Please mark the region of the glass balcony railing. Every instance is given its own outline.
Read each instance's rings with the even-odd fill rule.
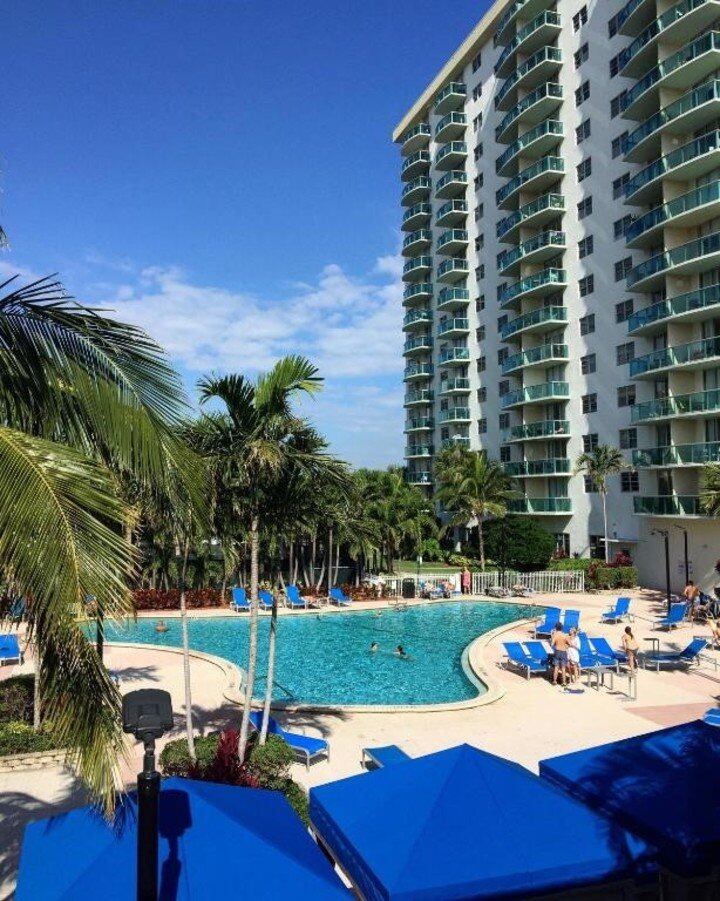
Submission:
[[[499,207],[530,181],[544,174],[551,173],[561,176],[564,172],[564,162],[562,158],[554,156],[548,156],[527,167],[496,192],[496,202]]]
[[[429,142],[431,135],[431,130],[428,123],[420,123],[404,133],[401,139],[401,143],[404,148],[413,143],[427,143],[426,138]]]
[[[438,336],[442,337],[452,333],[465,332],[469,331],[469,320],[466,318],[450,318],[441,323],[438,328]]]
[[[468,205],[466,201],[462,200],[453,200],[444,204],[437,210],[436,215],[435,224],[439,226],[445,224],[449,224],[450,220],[463,219],[467,216],[468,210]]]
[[[623,73],[634,60],[638,59],[643,50],[648,47],[668,29],[681,19],[701,6],[711,4],[706,0],[681,0],[653,21],[638,35],[636,39],[621,52],[618,60],[620,73]]]
[[[709,463],[715,463],[720,462],[720,442],[707,442],[657,447],[633,451],[632,461],[634,466],[642,467],[661,466],[659,467],[671,466],[694,465],[699,466]]]
[[[436,140],[440,140],[442,135],[452,133],[456,134],[464,130],[467,124],[467,119],[465,114],[460,112],[451,112],[439,120],[435,128],[435,136]]]
[[[500,331],[500,340],[505,341],[513,335],[539,325],[546,325],[550,326],[563,325],[567,322],[567,307],[542,307],[538,310],[534,310],[506,323]]]
[[[469,238],[467,230],[463,229],[451,229],[441,234],[438,238],[436,247],[439,252],[444,248],[453,247],[457,249],[468,243]]]
[[[510,58],[533,34],[550,29],[561,29],[561,18],[555,11],[546,11],[518,30],[515,36],[506,46],[494,66],[495,75],[502,74]]]
[[[447,172],[437,181],[435,189],[436,196],[441,197],[448,195],[452,192],[457,193],[464,191],[468,181],[467,173],[462,170],[451,170]]]
[[[500,272],[504,273],[526,258],[534,255],[539,251],[546,248],[551,249],[551,255],[558,253],[566,247],[566,237],[564,232],[558,231],[547,231],[536,235],[511,250],[501,252],[497,257],[497,267]]]
[[[404,379],[427,379],[432,377],[434,370],[433,364],[412,364],[405,367],[404,372]]]
[[[495,109],[501,109],[511,93],[522,84],[533,71],[548,63],[562,65],[562,52],[558,47],[545,46],[528,57],[505,81],[495,97]]]
[[[426,274],[432,269],[432,257],[428,256],[419,256],[408,260],[403,267],[403,279],[407,278],[411,276]]]
[[[509,501],[508,506],[509,513],[532,514],[568,514],[572,512],[572,503],[570,497],[548,497],[546,498],[522,498]]]
[[[715,413],[720,412],[720,389],[713,389],[688,394],[671,396],[633,405],[631,409],[631,422],[636,423],[647,422],[675,417],[681,417]]]
[[[428,309],[417,309],[409,311],[404,317],[403,322],[403,327],[406,328],[415,325],[429,325],[432,321],[432,311]]]
[[[462,288],[443,288],[439,293],[437,299],[437,306],[438,310],[450,308],[455,308],[469,302],[470,297],[469,290]]]
[[[405,457],[408,458],[430,457],[434,454],[434,449],[432,445],[411,445],[406,448]]]
[[[470,448],[470,438],[465,436],[453,436],[453,437],[445,439],[441,442],[442,449],[461,447],[468,449]]]
[[[432,474],[428,471],[417,471],[415,472],[407,472],[406,479],[408,484],[416,486],[428,486],[432,484]]]
[[[534,143],[545,137],[550,136],[559,140],[563,137],[563,123],[556,120],[546,120],[537,126],[531,129],[510,145],[496,161],[496,172],[501,173],[508,163]]]
[[[499,20],[495,29],[493,41],[495,47],[502,45],[507,38],[505,33],[510,27],[518,16],[522,14],[527,18],[539,9],[544,8],[553,4],[553,0],[517,0],[510,4]]]
[[[571,468],[571,461],[566,458],[556,458],[552,459],[529,460],[505,463],[503,467],[507,475],[514,477],[541,476],[546,476],[570,474]]]
[[[563,99],[563,90],[560,84],[553,82],[549,82],[540,86],[528,94],[513,107],[500,122],[495,131],[496,141],[501,142],[506,132],[520,120],[523,115],[537,105],[549,106],[543,102],[549,100],[555,101],[552,105],[557,106]]]
[[[467,88],[465,84],[461,82],[451,82],[444,87],[435,97],[435,106],[436,112],[443,112],[446,108],[449,109],[462,104],[465,100],[467,92]]]
[[[431,417],[418,417],[407,421],[404,430],[404,432],[434,430],[434,419]]]
[[[440,382],[440,395],[450,394],[456,392],[469,392],[470,388],[470,382],[468,378],[460,377],[456,378],[451,378]]]
[[[429,336],[422,336],[406,340],[403,347],[405,353],[420,351],[428,351],[432,349],[432,338]]]
[[[504,432],[502,438],[503,442],[546,439],[569,438],[569,421],[563,420],[546,420],[534,422],[512,427]]]
[[[549,361],[555,362],[569,359],[568,346],[564,344],[552,343],[538,346],[517,354],[507,357],[502,364],[502,373],[506,374],[519,369],[540,364]]]
[[[432,240],[432,231],[428,229],[422,229],[409,233],[403,241],[402,247],[404,252],[413,245],[421,246],[422,245],[429,245]]]
[[[410,228],[424,220],[425,221],[429,220],[431,213],[431,207],[429,203],[425,202],[421,202],[409,207],[403,215],[403,228]]]
[[[431,404],[434,399],[434,392],[431,390],[424,390],[420,391],[412,391],[407,393],[405,397],[404,404],[405,406],[416,405],[424,405]]]
[[[635,514],[644,515],[667,516],[698,516],[703,515],[699,496],[685,495],[670,495],[666,496],[634,496],[633,501]]]
[[[565,208],[564,198],[562,194],[550,193],[537,198],[522,206],[516,211],[498,222],[496,228],[496,235],[500,240],[513,229],[543,212],[562,213]]]
[[[630,364],[630,377],[636,377],[663,369],[700,363],[720,357],[720,337],[714,337],[666,348],[634,359]]]
[[[569,383],[562,381],[548,381],[513,391],[504,395],[501,399],[501,408],[505,409],[509,407],[552,399],[569,397]]]
[[[420,150],[409,156],[405,160],[402,165],[401,174],[404,178],[409,178],[414,176],[420,170],[429,168],[430,162],[430,155],[428,151],[424,150]]]
[[[420,198],[429,196],[431,188],[431,180],[426,176],[421,176],[407,183],[406,183],[402,191],[402,202],[405,204],[411,203],[411,197],[413,203]]]
[[[670,298],[651,305],[632,314],[628,319],[628,332],[632,333],[653,324],[673,317],[680,316],[715,306],[720,304],[720,284],[710,285],[710,286]]]
[[[720,181],[714,181],[680,196],[650,211],[646,214],[638,218],[627,227],[625,231],[626,243],[630,246],[641,237],[666,224],[670,225],[678,217],[696,210],[701,207],[720,202]]]
[[[522,296],[530,295],[534,293],[542,294],[567,286],[567,276],[565,270],[553,268],[549,268],[525,278],[508,286],[501,291],[498,298],[498,303],[502,306],[518,299]]]
[[[470,410],[466,407],[456,407],[441,411],[438,418],[440,423],[452,422],[453,421],[470,421]]]
[[[720,231],[651,257],[631,270],[626,279],[626,289],[631,290],[641,290],[640,286],[651,287],[659,281],[666,274],[679,274],[704,268],[712,268],[713,260],[705,260],[720,253]]]
[[[433,293],[433,288],[432,283],[424,282],[414,284],[406,287],[403,293],[403,300],[408,301],[419,300],[431,297]]]
[[[469,361],[469,349],[466,347],[453,347],[442,350],[439,357],[439,364],[464,363]]]
[[[466,142],[462,141],[451,141],[440,148],[437,153],[435,159],[435,165],[439,168],[448,168],[449,165],[456,165],[464,159],[467,155],[468,150]]]
[[[635,174],[625,186],[624,191],[625,197],[629,200],[664,177],[678,173],[679,180],[684,180],[679,176],[687,169],[690,175],[694,175],[691,171],[695,163],[702,174],[704,169],[709,169],[713,162],[703,164],[703,159],[720,149],[720,130],[715,130],[692,141],[653,162]]]
[[[617,15],[617,28],[620,33],[628,21],[642,5],[649,3],[650,8],[653,12],[655,9],[655,0],[630,0],[620,11]]]
[[[469,265],[467,259],[461,259],[451,258],[441,263],[437,270],[437,277],[441,280],[451,280],[463,277],[469,275]]]

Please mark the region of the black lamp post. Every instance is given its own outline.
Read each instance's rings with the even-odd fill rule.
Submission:
[[[684,561],[685,583],[687,585],[690,579],[689,554],[688,547],[688,532],[683,526],[676,526],[674,527],[683,532],[684,544]]]
[[[669,541],[669,531],[666,529],[660,529],[651,531],[651,534],[657,534],[662,536],[664,540],[665,568],[666,582],[666,590],[667,608],[669,613],[672,604],[671,595],[670,568]]]

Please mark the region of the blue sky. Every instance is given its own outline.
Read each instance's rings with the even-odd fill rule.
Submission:
[[[3,133],[0,142],[0,219],[11,239],[11,250],[0,256],[0,272],[60,273],[69,291],[85,302],[116,310],[119,316],[141,324],[168,349],[191,389],[201,372],[260,372],[285,352],[305,353],[316,361],[327,381],[324,393],[307,411],[330,438],[334,451],[355,464],[381,466],[401,460],[403,448],[399,262],[398,152],[389,138],[396,121],[489,5],[485,0],[367,0],[355,3],[312,0],[157,0],[119,3],[47,0],[41,6],[18,3],[4,20]]]

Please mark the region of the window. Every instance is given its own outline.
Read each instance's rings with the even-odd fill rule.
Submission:
[[[580,358],[581,368],[581,372],[586,375],[596,372],[596,354],[594,354],[585,355]]]
[[[475,242],[475,248],[476,252],[480,252],[484,247],[484,234],[481,234],[476,237]]]
[[[592,334],[595,330],[595,314],[590,314],[580,318],[580,334],[585,335]]]
[[[590,475],[583,475],[585,493],[596,493],[598,489],[594,480]]]
[[[473,131],[476,132],[478,131],[482,123],[482,113],[480,113],[474,117],[473,122]]]
[[[582,25],[586,24],[588,20],[587,6],[583,6],[573,17],[573,29],[576,33],[580,29]]]
[[[621,386],[617,390],[617,399],[618,407],[632,406],[635,402],[636,396],[636,385]]]
[[[637,429],[635,428],[619,429],[619,447],[624,450],[637,448]]]
[[[478,342],[480,342],[484,340],[486,336],[486,329],[485,325],[477,327],[476,333],[476,337]]]
[[[626,471],[621,473],[621,492],[639,492],[639,474],[635,471]]]
[[[617,76],[619,71],[619,56],[616,56],[611,59],[609,63],[610,77],[611,79]]]
[[[476,364],[478,373],[484,372],[486,369],[486,356],[480,356],[477,360]]]
[[[582,412],[586,414],[597,412],[597,393],[582,395]]]
[[[510,388],[510,384],[509,380],[503,380],[498,383],[498,393],[500,397],[504,396],[509,392]]]
[[[479,175],[474,178],[474,189],[476,192],[481,188],[482,184],[482,177],[483,176]]]
[[[576,129],[576,143],[581,144],[585,140],[591,136],[591,124],[590,119],[585,119]]]
[[[575,99],[577,108],[590,98],[590,82],[585,80],[575,92]]]
[[[580,296],[583,297],[590,295],[594,292],[594,275],[592,274],[580,279],[578,283]]]
[[[616,282],[623,280],[633,268],[632,257],[627,257],[622,260],[616,262],[614,266],[614,277]]]
[[[612,141],[611,150],[612,148],[612,159],[616,158],[626,152],[628,133],[627,131],[626,131]]]
[[[482,86],[483,85],[479,84],[473,89],[473,100],[476,101],[479,99],[482,93]]]
[[[591,158],[587,158],[580,163],[576,168],[577,174],[577,178],[578,182],[581,182],[591,175],[592,167]]]
[[[591,196],[585,198],[577,205],[578,217],[580,220],[592,214],[593,206],[593,202]]]
[[[627,94],[627,90],[625,90],[611,99],[610,114],[611,119],[616,117],[623,111]]]
[[[478,434],[485,434],[487,431],[487,418],[482,418],[478,420]]]
[[[482,142],[481,142],[476,145],[475,152],[475,158],[478,159],[482,158],[483,154],[483,146]]]
[[[579,258],[582,259],[592,254],[594,250],[594,239],[593,235],[589,235],[578,242],[578,246]]]
[[[484,214],[484,204],[481,203],[476,207],[475,212],[475,221],[478,221],[483,218]]]
[[[608,23],[608,30],[609,38],[613,38],[618,32],[618,18],[617,14],[611,18]]]
[[[590,453],[598,446],[599,440],[598,433],[589,433],[582,436],[583,452]]]
[[[480,295],[476,301],[476,312],[482,312],[485,308],[485,295]]]
[[[504,348],[499,349],[497,353],[498,365],[502,366],[502,365],[507,358],[509,354],[509,349],[506,347],[502,347]]]
[[[626,173],[613,181],[613,198],[618,199],[624,195],[625,185],[630,181],[630,173]]]
[[[509,315],[505,314],[497,318],[497,330],[499,334],[508,322],[508,316]]]
[[[604,559],[605,555],[605,541],[604,536],[595,534],[589,534],[589,543],[590,557],[594,559]]]
[[[629,342],[616,346],[616,359],[617,365],[623,365],[628,363],[634,359],[634,342]]]
[[[502,463],[506,463],[510,462],[511,456],[511,448],[507,446],[500,447],[500,452],[499,456]]]
[[[574,54],[574,61],[576,69],[580,68],[583,62],[587,61],[589,57],[589,47],[586,41]]]
[[[615,308],[616,314],[616,322],[619,323],[626,322],[633,312],[634,304],[633,299],[629,299],[616,304]]]
[[[510,417],[509,413],[501,413],[498,417],[499,429],[505,429],[509,428],[510,421]]]
[[[621,219],[614,221],[614,237],[616,240],[624,236],[627,228],[633,221],[632,215],[628,214]]]
[[[477,392],[477,398],[479,403],[484,403],[487,399],[487,389],[484,385],[483,387],[479,388]]]
[[[481,64],[481,53],[477,53],[472,61],[472,72],[474,73],[480,68]]]
[[[486,265],[482,264],[475,269],[476,280],[482,280],[485,276],[485,266]]]

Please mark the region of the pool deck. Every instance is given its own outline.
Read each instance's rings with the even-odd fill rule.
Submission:
[[[307,788],[361,772],[361,748],[396,743],[413,757],[465,742],[520,763],[535,771],[543,758],[695,719],[720,701],[720,651],[708,651],[700,669],[638,672],[636,701],[628,699],[628,677],[615,678],[614,689],[587,687],[584,678],[568,692],[538,676],[527,679],[502,667],[502,641],[531,638],[528,626],[509,626],[496,631],[489,640],[476,645],[475,664],[489,688],[493,702],[460,710],[387,712],[305,711],[277,714],[285,724],[327,738],[331,745],[331,761],[318,761],[307,771],[303,765],[295,765],[293,776]],[[58,766],[39,771],[0,773],[0,899],[11,897],[23,824],[81,803],[81,791],[71,772]],[[119,675],[123,692],[142,687],[163,687],[171,693],[176,714],[175,730],[165,741],[184,734],[184,699],[181,658],[178,651],[143,647],[109,646],[106,651],[107,666]],[[193,709],[196,730],[203,733],[239,723],[239,709],[233,701],[233,672],[207,655],[194,655],[191,666]],[[666,601],[655,592],[632,591],[635,620],[633,627],[641,647],[649,646],[648,637],[659,638],[662,648],[684,648],[694,635],[709,635],[708,626],[686,624],[670,633],[652,629],[653,621],[663,614]],[[581,609],[581,627],[591,635],[605,636],[616,647],[625,624],[599,625],[600,615],[618,594],[605,593],[535,596],[530,603]],[[141,746],[129,742],[123,777],[130,786],[140,766]],[[2,667],[0,678],[33,670],[30,655],[24,665]],[[387,608],[387,600],[358,603],[354,609]],[[227,611],[197,610],[192,616],[227,615]],[[171,614],[143,614],[156,618],[170,618]],[[307,614],[280,610],[280,616]]]

